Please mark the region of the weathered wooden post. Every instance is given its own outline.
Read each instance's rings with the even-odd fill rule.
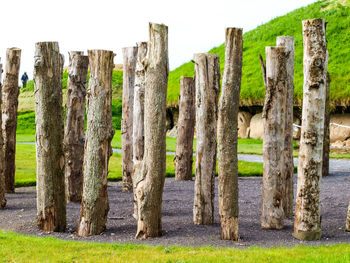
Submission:
[[[96,235],[102,233],[106,227],[107,216],[109,209],[107,186],[107,180],[109,159],[112,154],[111,142],[114,132],[112,121],[111,105],[112,99],[112,74],[114,66],[114,52],[105,50],[88,50],[90,75],[87,93],[87,124],[84,161],[84,176],[82,201],[78,231],[78,236],[83,236]]]
[[[134,102],[133,119],[133,134],[132,138],[133,142],[133,163],[134,167],[133,170],[132,177],[134,196],[134,218],[137,219],[138,215],[138,210],[136,193],[135,174],[139,177],[142,170],[142,162],[144,154],[144,110],[145,88],[145,64],[144,64],[147,53],[148,42],[137,42],[137,56],[135,72]]]
[[[266,84],[265,101],[263,111],[264,132],[263,143],[263,155],[264,165],[262,189],[262,206],[261,227],[269,229],[282,229],[284,225],[283,221],[285,216],[283,206],[284,182],[283,178],[284,166],[284,157],[283,153],[285,140],[284,137],[286,112],[287,84],[288,80],[287,75],[287,67],[288,53],[285,47],[266,47]]]
[[[195,122],[195,86],[194,79],[190,77],[184,77],[182,76],[180,80],[179,112],[177,135],[176,151],[175,162],[175,180],[192,180],[193,149],[194,128]]]
[[[166,106],[167,88],[169,68],[168,67],[168,27],[162,24],[149,23],[149,35],[148,58],[145,62],[146,75],[145,81],[144,127],[145,135],[144,133],[145,140],[144,155],[141,173],[134,176],[135,180],[136,190],[138,205],[138,221],[136,238],[144,238],[161,236],[162,232],[161,216],[162,198],[166,169]]]
[[[213,224],[214,220],[214,181],[216,172],[217,134],[217,125],[218,97],[220,89],[220,71],[219,56],[215,54],[203,54],[194,54],[195,71],[196,105],[196,130],[197,134],[196,151],[195,186],[194,187],[194,197],[193,218],[194,224],[200,225],[201,224],[206,225]]]
[[[294,94],[294,62],[295,58],[294,51],[294,37],[290,36],[278,36],[276,42],[277,46],[285,47],[287,52],[289,52],[286,68],[287,72],[287,92],[285,118],[284,141],[284,147],[283,151],[284,159],[284,165],[282,174],[284,187],[285,189],[283,196],[283,205],[285,216],[289,217],[293,216],[294,185],[293,182],[294,169],[293,156],[293,108],[294,102],[293,98]]]
[[[239,103],[242,69],[242,56],[243,46],[242,29],[238,28],[226,28],[225,55],[225,65],[222,82],[222,89],[219,103],[218,124],[218,145],[219,167],[219,208],[221,227],[222,232],[221,237],[225,240],[238,240],[239,236],[238,229],[238,164],[237,151],[238,129],[238,119]]]
[[[6,65],[4,82],[2,92],[2,128],[4,159],[4,164],[3,171],[5,178],[5,186],[6,192],[11,193],[15,192],[15,163],[16,141],[17,118],[18,100],[19,92],[18,79],[20,67],[21,53],[21,49],[17,48],[8,48],[6,54]]]
[[[327,76],[325,102],[325,107],[324,128],[324,132],[323,151],[322,172],[322,176],[328,176],[329,174],[329,163],[330,143],[330,108],[329,101],[330,83],[331,79],[330,78],[329,72],[327,72]]]
[[[347,214],[346,224],[345,231],[346,231],[350,232],[350,202],[349,202]]]
[[[68,52],[69,54],[69,62],[67,70],[68,70],[68,74],[71,70],[71,69],[73,62],[73,57],[76,55],[84,55],[84,51],[72,51]]]
[[[322,174],[323,145],[325,106],[328,57],[327,50],[327,45],[325,35],[325,23],[324,19],[303,20],[303,30],[304,52],[304,76],[303,99],[302,122],[298,169],[298,178],[296,204],[293,236],[298,239],[305,240],[315,240],[320,238],[322,233],[321,229],[320,214],[320,182]]]
[[[137,52],[137,47],[128,47],[122,49],[123,55],[123,87],[122,110],[122,123],[121,127],[122,141],[122,191],[129,191],[133,189],[132,184],[133,162],[133,114],[134,92],[135,72]]]
[[[37,180],[37,209],[38,225],[39,229],[46,231],[64,231],[66,226],[66,208],[64,178],[63,129],[62,104],[62,83],[63,57],[59,52],[59,46],[57,42],[38,42],[35,46],[35,56],[34,79],[36,139]]]
[[[3,151],[0,151],[0,210],[4,209],[6,207],[5,188],[5,177],[3,172],[4,164],[4,156]],[[1,63],[0,62],[0,106],[1,108],[2,83],[2,77],[3,67]],[[2,149],[3,145],[3,139],[1,135],[0,137],[0,149]],[[2,120],[0,117],[0,128]],[[1,58],[0,61],[1,62]]]
[[[82,193],[83,181],[83,169],[84,149],[85,135],[84,131],[85,113],[85,103],[86,89],[87,75],[89,60],[88,56],[84,56],[82,52],[70,52],[70,67],[69,76],[67,84],[67,98],[65,116],[64,141],[65,165],[66,200],[69,202],[80,202]]]

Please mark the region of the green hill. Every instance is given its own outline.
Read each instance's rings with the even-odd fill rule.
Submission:
[[[333,106],[350,106],[350,0],[334,0],[336,1],[323,0],[291,12],[286,15],[276,18],[265,24],[260,26],[253,30],[245,33],[243,39],[243,65],[241,95],[241,106],[259,105],[263,105],[265,90],[263,83],[261,70],[258,55],[261,54],[265,57],[265,46],[275,46],[276,36],[294,36],[295,40],[295,104],[300,105],[302,99],[303,77],[303,55],[302,20],[316,18],[325,18],[327,25],[327,34],[328,48],[330,56],[328,69],[331,78],[330,95],[330,101]],[[171,72],[169,76],[168,94],[167,101],[169,106],[174,106],[178,104],[179,86],[181,76],[193,76],[194,72],[194,66],[191,61],[179,67]],[[221,72],[223,71],[225,54],[224,47],[224,43],[221,46],[213,48],[208,53],[217,53],[220,57]]]

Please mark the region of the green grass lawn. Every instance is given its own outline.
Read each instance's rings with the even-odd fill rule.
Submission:
[[[16,144],[16,168],[15,183],[16,187],[25,186],[31,186],[36,184],[36,166],[35,145],[23,144]],[[243,177],[248,176],[262,176],[263,170],[263,163],[255,163],[251,162],[239,161],[238,163],[239,175]],[[117,181],[121,180],[122,176],[122,168],[121,166],[122,158],[121,154],[114,153],[110,159],[109,164],[109,170],[108,181]],[[175,171],[174,156],[166,156],[166,173],[167,177],[172,177],[175,175]],[[195,161],[194,159],[193,166],[193,175],[194,173],[194,169]]]
[[[328,246],[311,247],[299,246],[291,248],[262,248],[254,247],[246,249],[224,248],[220,249],[212,247],[184,247],[174,246],[168,247],[126,244],[122,245],[118,243],[99,243],[71,241],[66,241],[48,237],[37,237],[27,236],[10,232],[0,231],[0,262],[170,262],[178,263],[187,262],[263,262],[304,262],[302,263],[315,262],[319,263],[328,262],[350,262],[350,244],[344,244]]]

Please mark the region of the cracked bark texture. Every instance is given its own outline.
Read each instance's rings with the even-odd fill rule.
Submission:
[[[330,108],[329,101],[330,83],[331,79],[330,78],[329,72],[327,72],[326,90],[325,101],[325,108],[324,127],[324,131],[323,152],[322,172],[322,176],[328,176],[329,174],[329,163],[330,143]]]
[[[2,91],[2,128],[4,159],[4,164],[3,171],[5,178],[5,188],[7,193],[15,193],[15,163],[16,141],[17,118],[18,100],[19,92],[18,79],[20,67],[21,53],[21,49],[15,48],[8,48],[6,54],[6,61],[5,76]]]
[[[214,223],[214,181],[216,172],[217,134],[218,97],[220,90],[220,71],[219,56],[215,54],[194,54],[195,71],[196,117],[196,130],[197,134],[196,151],[196,157],[194,195],[193,220],[195,225],[209,225]]]
[[[122,191],[129,191],[133,189],[132,179],[133,167],[133,113],[134,95],[135,75],[135,71],[137,55],[137,47],[128,47],[122,49],[123,57],[123,87],[122,110],[121,136],[122,146]]]
[[[243,46],[242,29],[238,28],[226,28],[225,55],[225,64],[222,82],[222,88],[218,112],[218,146],[219,168],[219,210],[222,234],[221,232],[221,238],[225,240],[238,240],[239,236],[238,229],[238,214],[239,210],[238,203],[238,165],[237,150],[238,128],[238,120],[239,104],[242,69],[242,58]]]
[[[287,72],[287,86],[285,119],[284,142],[283,154],[284,156],[284,165],[282,174],[284,183],[285,189],[283,196],[283,205],[285,216],[289,217],[293,216],[294,185],[293,182],[294,169],[293,156],[293,108],[294,102],[293,98],[294,94],[294,63],[295,59],[294,44],[294,37],[290,36],[278,36],[276,42],[276,46],[286,47],[286,52],[289,52],[286,68]]]
[[[195,83],[193,78],[189,77],[185,77],[181,76],[180,83],[179,108],[179,112],[177,134],[176,152],[175,161],[175,180],[192,180],[193,149],[194,128],[195,122]]]
[[[133,166],[132,180],[133,184],[134,204],[134,212],[133,216],[136,220],[138,216],[138,210],[136,193],[135,174],[137,174],[136,178],[140,175],[142,167],[142,162],[144,154],[144,111],[145,89],[145,61],[147,53],[148,42],[137,42],[137,56],[135,72],[134,102],[133,119],[133,133],[132,137],[133,143]]]
[[[4,209],[6,206],[6,201],[7,203],[5,196],[5,177],[3,172],[4,164],[4,156],[3,151],[0,150],[0,210]],[[3,67],[1,63],[0,64],[0,109],[2,101],[1,99],[2,87],[2,75]],[[3,147],[3,139],[1,135],[0,137],[0,149],[4,148]],[[0,117],[0,128],[2,120]]]
[[[78,228],[78,236],[98,235],[104,231],[106,227],[107,216],[109,209],[107,186],[107,181],[109,160],[112,153],[111,141],[114,135],[114,131],[112,121],[111,105],[112,99],[112,74],[114,66],[114,55],[112,51],[102,50],[88,50],[90,75],[87,93],[87,125],[85,145],[84,165],[83,169],[84,173],[83,192],[79,223]]]
[[[162,230],[161,216],[162,206],[162,198],[166,169],[166,107],[167,87],[169,70],[168,55],[168,27],[162,24],[149,23],[149,42],[147,58],[145,65],[146,72],[145,83],[144,125],[144,138],[145,142],[142,169],[140,174],[135,175],[135,180],[138,208],[138,220],[136,238],[144,238],[162,236]]]
[[[62,95],[62,86],[61,82],[64,62],[63,57],[59,52],[59,46],[57,42],[37,42],[35,46],[34,86],[35,102],[36,145],[37,175],[37,206],[38,228],[44,231],[64,231],[66,227],[66,208],[65,195],[64,172],[63,136]]]
[[[65,114],[64,143],[65,163],[65,174],[66,200],[69,202],[80,202],[82,197],[83,177],[84,144],[85,140],[84,124],[85,120],[85,100],[86,92],[87,74],[89,62],[88,56],[84,56],[82,52],[69,52],[70,59],[69,74],[67,85],[67,98]]]
[[[262,209],[261,224],[262,228],[271,229],[282,229],[284,226],[284,219],[285,215],[283,206],[284,198],[284,185],[285,183],[283,175],[284,171],[284,157],[283,153],[285,140],[286,104],[288,84],[287,62],[289,58],[289,54],[284,47],[266,47],[266,84],[265,101],[263,111],[264,134],[263,141],[263,167],[262,198]]]
[[[324,19],[314,19],[312,20],[303,20],[304,60],[303,58],[304,74],[302,122],[300,145],[298,167],[298,177],[294,229],[293,237],[302,240],[316,240],[321,238],[320,203],[320,187],[322,172],[323,146],[326,88],[326,80],[328,60],[327,45],[325,35],[325,24]]]

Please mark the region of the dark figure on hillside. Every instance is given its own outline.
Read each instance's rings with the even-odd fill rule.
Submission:
[[[26,87],[28,79],[28,76],[26,72],[25,71],[21,78],[22,84],[24,89]]]

